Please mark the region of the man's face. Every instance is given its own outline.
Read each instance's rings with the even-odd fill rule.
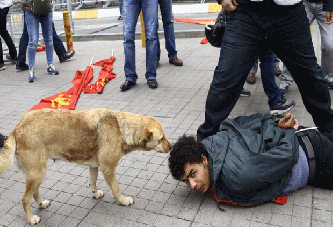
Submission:
[[[203,155],[203,160],[201,164],[196,163],[192,164],[188,163],[185,164],[184,169],[185,173],[181,178],[181,180],[187,184],[190,188],[198,191],[204,193],[208,190],[211,184],[209,167],[209,163],[206,157],[204,156]]]

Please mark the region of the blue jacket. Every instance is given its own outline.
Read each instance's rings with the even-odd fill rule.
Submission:
[[[295,133],[295,129],[284,130],[276,127],[274,116],[270,115],[255,114],[250,116],[239,117],[234,119],[227,119],[221,123],[218,133],[203,140],[202,143],[208,151],[209,157],[211,181],[215,193],[217,197],[227,199],[235,203],[246,205],[264,203],[272,200],[280,194],[289,182],[292,167],[298,162],[299,154],[299,144]]]

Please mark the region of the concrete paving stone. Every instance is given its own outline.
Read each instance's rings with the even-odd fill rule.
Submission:
[[[293,216],[298,217],[302,217],[306,218],[310,216],[311,216],[312,210],[312,208],[308,207],[299,206],[295,205],[293,208]]]
[[[321,210],[313,209],[312,212],[312,220],[316,220],[324,222],[331,222],[332,220],[332,213],[331,211]]]
[[[181,219],[187,220],[193,222],[194,219],[198,211],[198,209],[192,209],[184,207],[183,206],[179,213],[177,217]]]
[[[333,225],[331,223],[327,222],[322,222],[314,220],[312,221],[312,225],[310,226],[315,227],[330,227]]]
[[[293,211],[294,205],[293,205],[289,203],[286,204],[282,206],[281,204],[280,206],[278,205],[273,207],[273,213],[276,214],[287,215],[291,216],[293,213]],[[288,199],[289,201],[289,198]]]
[[[77,195],[73,195],[66,203],[68,204],[77,206],[81,204],[79,203],[81,203],[87,198]]]
[[[170,227],[174,226],[173,224],[174,220],[178,219],[174,217],[170,217],[165,215],[158,215],[153,225],[154,226],[158,227],[161,226],[167,227],[170,226]]]
[[[252,221],[251,220],[250,225],[249,227],[266,227],[277,226],[275,225],[274,225],[263,223]],[[285,227],[287,227],[286,225]]]
[[[94,225],[97,224],[101,226],[111,226],[117,222],[117,221],[114,217],[109,215],[96,212],[92,211],[83,219],[83,221],[89,223]],[[88,224],[87,226],[89,226]]]
[[[158,215],[159,214],[157,214],[150,212],[146,211],[142,211],[141,215],[140,216],[136,221],[144,224],[153,225],[153,224],[155,221]]]
[[[310,218],[306,218],[292,217],[292,221],[291,226],[294,227],[310,227],[311,225],[311,220]]]
[[[312,197],[302,196],[295,195],[294,200],[294,205],[296,205],[308,207],[312,207]]]
[[[175,195],[186,197],[190,194],[191,190],[191,189],[186,186],[185,187],[185,183],[177,181],[177,182],[174,183],[178,183],[182,185],[177,185],[177,186],[174,192]]]
[[[140,169],[135,168],[131,168],[131,167],[127,169],[125,173],[124,171],[124,175],[132,177],[136,177],[140,171]]]
[[[87,167],[75,167],[68,173],[74,175],[79,176],[85,171]]]
[[[75,208],[68,216],[73,218],[81,220],[85,217],[86,217],[89,212],[92,210],[90,209],[88,209],[79,207],[75,207]]]
[[[91,197],[93,196],[86,198],[79,204],[79,207],[91,210],[94,207],[100,202],[100,200],[94,199]],[[105,196],[103,198],[107,196],[105,194]],[[109,200],[108,202],[110,203]]]
[[[76,206],[71,205],[67,204],[64,204],[55,212],[61,215],[67,216],[75,210]]]
[[[163,208],[161,212],[159,213],[162,214],[169,216],[177,216],[182,208],[181,205],[181,204],[174,205],[166,203]]]
[[[166,203],[154,201],[150,201],[147,205],[144,210],[154,213],[159,214],[162,210],[165,204]]]
[[[313,188],[313,198],[318,199],[326,200],[330,200],[332,196],[332,194],[331,190],[324,189],[318,188]]]
[[[291,226],[291,224],[292,216],[279,214],[273,214],[272,221],[271,219],[271,224],[278,226],[287,227],[287,226]]]
[[[313,208],[316,209],[321,210],[332,211],[332,201],[328,199],[324,200],[320,199],[313,199]]]
[[[122,175],[120,179],[118,179],[118,181],[120,184],[129,185],[132,183],[135,177],[131,176]]]
[[[138,195],[141,189],[142,188],[136,187],[130,185],[124,190],[123,194],[128,195],[126,196],[134,197]]]
[[[66,217],[60,224],[59,226],[78,226],[80,224],[81,220],[70,217]]]
[[[155,194],[151,192],[154,192],[150,189],[143,188],[139,193],[137,196],[138,197],[144,199],[150,200],[154,195]]]
[[[86,177],[79,176],[71,183],[79,185],[84,185],[82,186],[87,185],[90,183],[88,183],[89,179],[90,178]]]
[[[59,182],[61,181],[58,182],[54,185],[52,189],[55,190],[62,191],[70,185],[71,184],[64,182]]]
[[[251,221],[242,219],[233,219],[229,225],[231,227],[249,227],[251,223]]]

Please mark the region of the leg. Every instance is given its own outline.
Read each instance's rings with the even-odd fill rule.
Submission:
[[[52,18],[52,12],[46,14],[41,17],[41,22],[42,32],[45,44],[46,56],[47,60],[47,64],[49,65],[53,64],[53,34],[52,23],[53,25]]]
[[[100,164],[100,168],[108,185],[112,192],[115,199],[121,203],[123,205],[128,206],[132,204],[134,202],[132,198],[123,196],[120,192],[119,187],[116,176],[116,169],[117,163],[109,163],[104,160]]]
[[[16,59],[17,57],[17,53],[16,48],[11,37],[8,32],[6,28],[7,19],[7,15],[9,11],[9,7],[5,7],[7,8],[0,9],[0,34],[1,36],[4,40],[9,49],[9,53],[12,59]],[[0,53],[1,55],[2,53],[2,52]]]
[[[42,166],[37,166],[32,164],[28,164],[29,168],[27,167],[27,163],[25,163],[26,175],[25,174],[26,180],[26,190],[22,198],[22,204],[25,211],[26,217],[28,222],[32,225],[38,224],[40,222],[40,218],[36,215],[32,214],[30,205],[32,196],[34,196],[35,201],[36,201],[41,208],[45,208],[49,206],[50,202],[46,200],[44,201],[40,198],[38,189],[43,180],[45,176],[46,170],[46,164]]]
[[[320,131],[333,131],[333,112],[331,108],[331,100],[327,85],[327,81],[325,80],[321,69],[317,62],[315,55],[310,32],[309,24],[303,4],[296,4],[292,13],[288,14],[284,19],[290,22],[287,26],[285,23],[275,23],[274,34],[267,39],[269,46],[276,55],[281,59],[292,74],[302,96],[303,102],[307,110],[312,116],[315,123],[319,128]]]
[[[33,70],[35,66],[35,59],[36,51],[38,43],[39,27],[39,18],[31,13],[32,12],[25,12],[25,22],[26,24],[29,37],[28,51],[29,67],[30,70]]]
[[[157,16],[158,4],[156,0],[143,0],[141,4],[142,4],[141,8],[142,8],[143,17],[145,25],[146,43],[146,73],[145,75],[147,80],[152,79],[156,79],[156,69],[157,55],[156,57],[157,49],[157,43],[156,39],[157,29]]]
[[[171,59],[177,57],[177,53],[176,48],[174,30],[174,18],[172,12],[172,0],[159,0],[160,4],[160,8],[162,16],[165,40],[165,47],[167,50],[169,59]]]
[[[19,48],[19,52],[17,60],[18,65],[20,63],[25,63],[26,61],[26,52],[29,41],[29,37],[26,24],[25,21],[25,13],[24,15],[24,26],[22,35],[20,39]]]
[[[102,198],[104,195],[103,191],[99,190],[97,190],[96,181],[97,183],[98,171],[98,167],[89,167],[90,173],[90,184],[91,190],[93,194],[93,197],[97,199]]]
[[[279,88],[280,90],[280,94],[282,95],[286,95],[287,92],[290,85],[294,83],[294,80],[292,76],[285,65],[284,63],[281,75],[279,76],[280,82]]]
[[[246,82],[250,84],[254,84],[256,83],[256,79],[255,74],[257,73],[258,69],[258,59],[252,67],[250,71],[250,72],[247,77]]]
[[[221,122],[226,119],[234,107],[239,97],[248,74],[253,65],[258,57],[259,50],[262,40],[259,35],[261,31],[258,24],[254,21],[252,17],[240,10],[235,10],[237,11],[230,12],[226,30],[223,38],[218,66],[215,68],[214,75],[206,101],[205,122],[198,128],[197,137],[198,142],[205,138],[214,134],[218,131]]]
[[[138,76],[136,73],[135,62],[135,29],[140,11],[140,7],[139,2],[138,2],[134,0],[124,0],[123,5],[123,22],[124,44],[124,49],[125,59],[124,70],[125,72],[126,80],[136,83]]]
[[[61,40],[56,32],[53,21],[52,22],[53,38],[53,42],[54,48],[56,53],[59,58],[63,57],[67,52]]]

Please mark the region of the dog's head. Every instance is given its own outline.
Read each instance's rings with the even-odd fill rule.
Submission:
[[[146,127],[145,127],[140,135],[140,141],[144,141],[145,143],[146,150],[155,150],[162,153],[166,153],[170,151],[171,147],[171,145],[167,139],[165,138],[164,131],[161,125],[156,119],[152,118],[151,119]]]

